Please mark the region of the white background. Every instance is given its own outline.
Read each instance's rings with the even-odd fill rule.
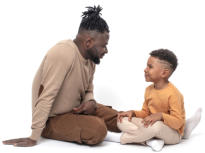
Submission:
[[[143,101],[145,87],[151,84],[144,81],[144,69],[150,52],[155,49],[166,48],[174,51],[179,60],[179,66],[169,80],[183,93],[185,100],[185,107],[187,117],[191,116],[198,107],[205,109],[204,91],[205,85],[205,72],[204,68],[205,64],[205,47],[204,43],[205,37],[205,3],[201,0],[128,0],[124,1],[116,0],[32,0],[1,0],[0,3],[0,140],[29,136],[31,132],[30,128],[31,124],[31,87],[33,78],[44,56],[48,50],[60,40],[75,38],[81,19],[82,11],[86,11],[85,7],[99,4],[103,7],[102,16],[107,22],[110,28],[110,38],[108,46],[109,53],[101,60],[101,64],[97,66],[94,81],[95,88],[94,92],[96,100],[102,104],[111,105],[118,110],[141,109]],[[85,146],[69,143],[42,139],[39,145],[31,148],[17,148],[10,146],[0,145],[0,153],[5,152],[43,152],[47,151],[60,152],[80,151],[89,152],[103,152],[115,150],[119,152],[136,152],[138,151],[151,152],[150,148],[141,146],[131,145],[123,145],[112,143],[104,142],[98,146],[92,147]],[[175,146],[168,146],[163,149],[164,152],[186,152],[194,149],[199,151],[203,150],[204,138],[204,128],[205,122],[202,116],[202,121],[193,133],[191,139],[184,141],[180,144]]]

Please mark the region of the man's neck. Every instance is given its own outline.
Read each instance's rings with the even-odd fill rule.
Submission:
[[[86,59],[88,59],[86,56],[85,52],[81,44],[82,44],[82,42],[76,38],[76,39],[73,40],[73,41],[76,45],[77,46],[79,51],[83,58],[84,57]]]

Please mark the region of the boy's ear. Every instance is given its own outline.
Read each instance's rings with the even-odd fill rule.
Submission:
[[[161,74],[162,78],[168,78],[170,75],[170,70],[168,69],[164,69]]]

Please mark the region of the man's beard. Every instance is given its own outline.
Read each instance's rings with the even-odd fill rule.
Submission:
[[[98,49],[97,51],[96,47],[92,47],[94,48],[90,48],[87,52],[88,52],[90,56],[90,60],[94,62],[96,64],[100,64],[100,59],[101,58],[97,57]],[[95,54],[95,55],[94,56],[94,54]]]
[[[95,64],[100,64],[100,59],[98,58],[95,58],[91,59]]]

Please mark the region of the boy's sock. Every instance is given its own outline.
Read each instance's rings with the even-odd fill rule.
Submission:
[[[106,136],[104,140],[104,141],[108,141],[113,142],[120,143],[120,138],[122,133],[117,133],[108,131]]]
[[[151,147],[153,151],[161,151],[164,145],[164,140],[158,139],[149,139],[151,140],[147,140],[146,143],[149,147]]]
[[[187,120],[186,120],[184,132],[184,136],[181,138],[188,139],[191,134],[193,130],[198,124],[200,122],[201,116],[202,108],[198,108],[194,115],[190,118]]]

